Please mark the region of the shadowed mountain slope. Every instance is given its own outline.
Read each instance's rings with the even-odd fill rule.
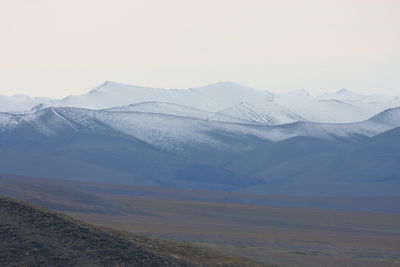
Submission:
[[[102,111],[68,108],[49,108],[33,114],[23,115],[0,113],[0,173],[105,183],[166,186],[205,189],[230,190],[273,194],[362,195],[398,195],[400,182],[398,148],[399,144],[400,108],[387,110],[368,120],[356,123],[332,124],[301,122],[277,126],[266,126],[219,122],[175,116],[135,112]]]

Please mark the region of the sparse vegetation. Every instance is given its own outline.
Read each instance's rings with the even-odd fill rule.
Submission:
[[[0,197],[0,266],[155,266],[263,266],[244,259],[219,253],[206,249],[181,243],[151,239],[83,223],[64,215],[8,198]]]
[[[188,190],[179,190],[171,188],[139,187],[120,185],[97,184],[2,175],[0,179],[0,193],[45,207],[58,210],[82,221],[122,231],[124,236],[128,233],[180,241],[174,242],[152,239],[152,248],[163,246],[174,259],[177,254],[182,261],[190,247],[204,255],[213,254],[215,250],[268,263],[280,263],[298,266],[386,266],[399,266],[400,228],[400,217],[396,204],[399,198],[317,198],[249,195],[214,191]],[[346,206],[363,209],[368,207],[383,211],[393,211],[392,213],[349,211],[325,209],[267,206],[264,201],[286,201],[293,203],[325,203],[328,207],[333,206],[342,207]],[[189,254],[188,262],[202,264],[204,258]],[[261,205],[232,203],[239,200],[258,201]],[[195,243],[201,247],[189,246],[181,241]],[[225,262],[229,261],[229,256],[224,255]],[[208,256],[208,260],[221,258]],[[141,236],[133,236],[140,242]],[[204,247],[212,249],[207,251]],[[183,255],[178,254],[184,250]]]

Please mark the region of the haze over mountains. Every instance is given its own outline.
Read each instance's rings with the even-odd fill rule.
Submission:
[[[347,90],[341,90],[336,93],[313,97],[303,90],[282,94],[274,94],[233,83],[222,83],[186,90],[152,89],[107,82],[88,93],[59,100],[43,99],[28,99],[20,105],[10,104],[16,97],[2,98],[0,118],[0,168],[2,173],[100,182],[199,188],[282,194],[351,195],[398,195],[400,191],[400,98],[380,95],[363,96]]]

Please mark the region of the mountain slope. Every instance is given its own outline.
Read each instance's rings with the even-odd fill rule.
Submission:
[[[154,184],[154,180],[148,178],[161,179],[171,176],[176,165],[186,161],[179,157],[160,150],[132,136],[126,135],[111,128],[85,113],[58,110],[50,108],[31,115],[19,115],[14,118],[18,124],[0,134],[0,157],[4,159],[0,164],[3,173],[13,173],[23,175],[31,175],[54,178],[95,180],[102,181],[113,180],[114,183],[135,183]],[[156,163],[158,167],[157,170],[151,167]]]
[[[366,96],[356,93],[355,93],[347,89],[342,89],[332,94],[324,94],[318,97],[318,100],[335,100],[348,102],[352,102],[357,101],[365,97]]]
[[[148,102],[161,102],[179,105],[230,116],[235,115],[240,119],[258,123],[273,124],[287,123],[305,120],[316,122],[335,123],[344,123],[362,121],[386,109],[400,106],[400,101],[394,97],[375,95],[361,95],[345,89],[333,94],[326,94],[321,96],[313,97],[304,90],[298,90],[283,94],[273,94],[269,92],[257,90],[238,84],[230,82],[217,83],[197,88],[182,90],[147,88],[111,82],[106,82],[87,94],[68,97],[50,104],[56,107],[76,107],[92,109],[102,109]],[[147,112],[160,113],[159,107],[153,105],[153,112],[148,105]],[[246,103],[243,107],[242,103]]]
[[[69,217],[22,202],[0,196],[0,215],[1,219],[0,232],[0,265],[5,266],[95,266],[203,266],[259,266],[243,259],[224,255],[211,251],[174,242],[154,240],[109,229],[97,227],[80,222]]]
[[[376,114],[388,109],[400,107],[400,98],[398,97],[376,94],[364,95],[358,94],[346,89],[343,89],[333,94],[324,94],[316,98],[317,100],[322,101],[337,101],[348,104],[352,106],[357,108],[359,113],[359,118],[364,119],[367,117],[371,117]]]
[[[305,121],[305,119],[298,115],[290,111],[275,104],[267,103],[241,103],[220,111],[216,114],[226,116],[239,118],[243,121],[258,123],[269,125],[276,125],[296,122],[299,121]]]
[[[256,101],[269,101],[273,98],[270,93],[263,91],[259,91],[239,84],[227,82],[219,83],[197,88],[193,88],[184,90],[180,89],[168,89],[148,88],[129,85],[112,82],[106,82],[85,95],[71,96],[53,103],[50,105],[57,107],[76,107],[92,109],[103,109],[140,103],[145,102],[166,102],[194,108],[207,111],[214,112],[236,104],[242,101],[247,101],[251,102]]]
[[[160,114],[178,116],[183,117],[187,117],[196,119],[217,121],[239,123],[245,123],[249,120],[243,120],[234,116],[225,115],[217,113],[209,112],[198,109],[188,107],[176,104],[165,102],[144,102],[142,103],[132,104],[127,106],[115,107],[106,110],[111,111],[138,112]]]
[[[196,147],[200,149],[213,148],[240,150],[238,147],[234,148],[227,143],[231,139],[243,138],[242,142],[254,138],[264,140],[279,141],[298,136],[306,136],[326,139],[365,136],[370,137],[400,126],[399,112],[400,108],[390,109],[369,120],[355,123],[336,124],[301,122],[284,125],[270,126],[222,122],[169,115],[138,112],[122,111],[92,110],[68,108],[49,108],[33,114],[21,115],[14,115],[0,112],[0,138],[5,146],[7,142],[4,138],[11,137],[26,133],[28,128],[32,128],[31,134],[36,133],[45,137],[66,133],[102,134],[108,136],[117,137],[121,135],[138,139],[160,149],[170,151],[183,152],[187,149]],[[390,121],[384,118],[390,116]],[[29,139],[22,139],[22,143]]]
[[[256,158],[254,155],[246,157],[246,161],[240,163],[252,162],[252,167],[253,175],[264,181],[265,185],[244,189],[247,191],[280,194],[315,195],[368,195],[372,196],[389,195],[398,195],[400,191],[400,176],[399,172],[400,156],[400,128],[396,128],[377,136],[365,139],[359,144],[335,146],[335,150],[325,149],[315,141],[311,147],[309,144],[302,155],[298,153],[288,157],[300,144],[296,142],[285,149],[279,149],[269,157],[274,156],[275,162],[261,161],[251,162]],[[230,163],[238,169],[237,162]],[[314,154],[310,149],[318,149]],[[269,154],[265,150],[258,153]]]
[[[347,123],[365,120],[382,111],[391,108],[400,107],[400,98],[382,95],[361,95],[346,89],[341,90],[333,94],[326,94],[314,97],[302,89],[282,94],[274,94],[267,91],[256,90],[246,86],[230,82],[223,82],[196,88],[182,89],[170,89],[148,88],[112,82],[106,82],[86,94],[71,96],[58,100],[39,98],[33,98],[19,95],[11,97],[0,96],[0,112],[30,113],[50,107],[72,107],[98,110],[103,109],[111,109],[143,112],[183,116],[220,121],[255,123],[269,125],[283,124],[298,121],[306,121],[326,123]]]
[[[361,121],[367,119],[376,113],[371,114],[350,103],[345,102],[335,99],[320,99],[313,97],[303,90],[281,94],[277,94],[273,103],[286,109],[309,121],[325,123],[345,123]]]
[[[38,105],[47,105],[51,104],[54,100],[47,98],[34,97],[30,97],[25,95],[21,95],[7,96],[0,95],[0,112],[7,112],[22,113],[28,111],[32,109]]]
[[[356,152],[373,137],[400,126],[400,108],[388,110],[366,121],[348,124],[327,124],[304,122],[275,126],[266,126],[219,122],[167,115],[140,112],[93,110],[69,108],[49,108],[33,114],[24,115],[0,114],[0,169],[2,173],[58,178],[74,180],[106,182],[118,184],[133,184],[229,190],[262,190],[266,192],[279,192],[279,188],[298,183],[302,184],[292,189],[297,192],[301,191],[305,193],[321,189],[316,184],[317,178],[321,181],[334,181],[347,173],[355,175],[347,179],[355,185],[366,176],[354,170],[362,170],[359,165],[375,166],[376,170],[383,168],[382,175],[373,179],[384,179],[388,174],[397,177],[395,164],[390,165],[376,158],[366,158],[367,153]],[[334,195],[341,190],[325,187]],[[385,186],[392,183],[389,179]],[[392,141],[397,142],[395,137]]]
[[[267,91],[256,90],[252,88],[239,84],[231,82],[222,82],[218,83],[205,86],[199,88],[189,89],[190,90],[209,99],[211,99],[215,102],[220,104],[219,110],[242,102],[266,104],[267,105],[272,102],[273,98],[273,94]]]

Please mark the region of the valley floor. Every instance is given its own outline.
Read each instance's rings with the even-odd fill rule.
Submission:
[[[125,214],[99,214],[80,212],[66,212],[71,216],[90,223],[106,226],[125,231],[169,239],[180,240],[195,242],[208,247],[258,260],[296,266],[400,266],[400,214],[392,214],[364,212],[266,206],[190,201],[177,200],[155,199],[144,197],[131,197],[111,196],[109,200],[125,208]]]
[[[70,215],[82,221],[137,234],[173,240],[188,241],[229,253],[264,262],[282,264],[290,266],[363,266],[400,266],[400,224],[399,197],[315,197],[273,196],[214,191],[86,183],[81,182],[5,175],[0,175],[0,194],[23,200]]]

